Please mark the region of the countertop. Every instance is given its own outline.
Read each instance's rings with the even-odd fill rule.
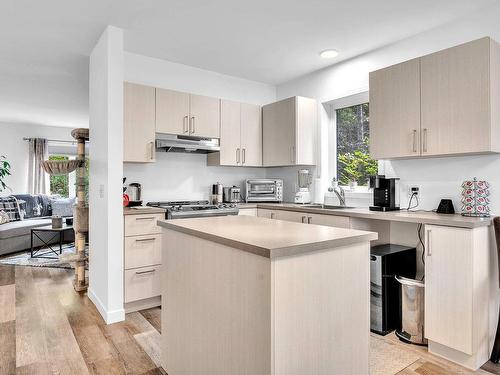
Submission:
[[[158,220],[158,225],[165,228],[201,238],[262,256],[270,258],[322,250],[374,240],[378,238],[378,233],[357,230],[314,225],[305,225],[297,223],[251,216],[223,216],[219,217],[170,220]]]
[[[367,208],[362,207],[358,208],[332,209],[305,207],[303,205],[290,203],[257,203],[257,208],[277,210],[284,210],[311,213],[322,214],[379,220],[440,225],[465,228],[473,228],[491,225],[492,218],[485,218],[465,217],[459,214],[438,214],[434,212],[424,211],[409,211],[405,210],[385,212],[375,211],[371,211]]]
[[[139,206],[137,207],[131,207],[133,208],[128,207],[124,207],[123,212],[124,215],[132,215],[151,214],[156,214],[165,213],[166,211],[165,209],[161,208],[145,206]]]

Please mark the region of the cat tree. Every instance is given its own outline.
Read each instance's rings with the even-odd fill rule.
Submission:
[[[76,201],[73,210],[73,227],[75,234],[75,254],[64,254],[59,257],[60,262],[68,262],[74,265],[75,275],[73,286],[76,291],[86,291],[88,287],[88,277],[86,277],[86,266],[88,259],[85,251],[86,247],[86,239],[88,231],[89,211],[86,193],[86,171],[85,148],[85,142],[89,140],[89,130],[84,128],[76,128],[71,133],[72,137],[77,141],[77,155],[76,160],[46,160],[43,165],[45,171],[52,175],[57,175],[68,174],[76,170]]]

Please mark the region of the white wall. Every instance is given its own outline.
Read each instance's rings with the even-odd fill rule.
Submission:
[[[142,184],[143,190],[143,201],[172,200],[196,200],[209,198],[211,184],[219,182],[225,185],[237,185],[243,187],[243,182],[246,178],[265,177],[266,171],[260,168],[207,167],[205,155],[174,153],[161,153],[157,152],[156,162],[151,164],[142,164],[124,163],[123,174],[127,179],[127,183],[138,182]],[[232,100],[262,105],[275,101],[276,91],[274,86],[230,76],[171,62],[125,52],[124,56],[125,68],[124,79],[130,82]]]
[[[71,136],[71,128],[47,126],[27,124],[14,124],[0,123],[0,155],[4,155],[11,164],[11,171],[12,175],[8,177],[6,181],[8,186],[12,189],[12,193],[17,194],[27,193],[28,178],[29,148],[28,142],[23,140],[23,137],[30,138],[42,138],[60,140],[74,140]],[[8,190],[0,194],[10,194],[11,192]]]
[[[500,24],[497,19],[500,12],[500,4],[469,15],[453,22],[372,52],[281,85],[277,87],[277,99],[298,95],[316,98],[321,102],[325,102],[368,90],[368,72],[484,36],[490,36],[500,42]],[[421,208],[430,209],[436,208],[440,198],[453,198],[457,209],[459,210],[459,186],[464,178],[476,177],[490,181],[492,188],[492,211],[500,214],[500,199],[495,199],[496,192],[500,191],[500,155],[456,157],[438,159],[386,161],[380,170],[401,177],[402,186],[415,182],[422,186]],[[327,126],[322,122],[322,138],[327,136]],[[326,188],[328,181],[323,178],[325,174],[322,170],[322,187]],[[401,204],[406,205],[406,195],[403,195]]]
[[[90,157],[89,202],[90,206],[89,219],[89,253],[89,288],[88,295],[108,324],[124,319],[123,298],[123,218],[122,195],[123,135],[123,30],[113,27],[108,27],[101,36],[90,57],[89,81],[90,135],[91,152]]]

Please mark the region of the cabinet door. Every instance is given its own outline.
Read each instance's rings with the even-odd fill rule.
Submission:
[[[263,166],[278,166],[295,165],[296,116],[296,98],[294,97],[263,106],[262,110],[263,126]]]
[[[425,335],[428,339],[467,354],[472,354],[473,332],[473,254],[472,231],[467,229],[437,226],[426,226],[425,287]]]
[[[190,117],[189,130],[191,135],[201,137],[220,138],[220,100],[216,98],[190,94]]]
[[[277,219],[276,214],[277,211],[273,210],[257,208],[257,216],[260,217],[272,219]]]
[[[220,165],[225,165],[234,166],[241,165],[242,159],[240,143],[240,130],[241,108],[240,103],[226,100],[221,100],[221,123],[220,146],[220,159],[219,161]]]
[[[126,82],[124,84],[124,132],[123,136],[124,140],[123,159],[124,162],[151,162],[155,161],[155,149],[154,145],[155,139],[155,88]]]
[[[349,217],[339,216],[328,215],[316,214],[307,214],[307,223],[310,224],[322,225],[327,226],[343,228],[350,228],[350,221]]]
[[[438,52],[421,58],[422,120],[422,155],[440,155],[479,152],[485,152],[490,150],[490,93],[489,88],[490,76],[489,72],[490,48],[490,38],[484,38],[479,40]]]
[[[307,223],[307,215],[308,214],[299,212],[291,211],[280,210],[276,210],[276,217],[278,220],[282,220],[286,221]]]
[[[188,135],[189,107],[189,103],[190,97],[188,93],[179,92],[175,91],[156,88],[156,132],[161,133],[183,135]]]
[[[370,126],[370,153],[373,159],[385,159],[416,156],[420,156],[420,59],[415,59],[370,73],[369,82]]]
[[[243,166],[262,166],[262,125],[261,118],[262,120],[261,107],[257,105],[247,104],[241,103],[241,150],[242,156],[241,161]]]

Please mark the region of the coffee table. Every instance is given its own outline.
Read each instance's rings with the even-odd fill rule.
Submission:
[[[31,229],[31,257],[34,258],[57,259],[62,254],[64,238],[65,233],[73,230],[73,226],[69,225],[63,224],[62,228],[53,228],[51,225],[34,228]],[[39,246],[35,249],[34,244],[34,240],[35,236],[39,241],[41,241],[43,245]],[[56,249],[51,246],[55,243],[50,243],[58,237],[58,248],[59,254]],[[47,237],[43,238],[42,233],[50,233],[53,235],[47,239]],[[44,248],[48,248],[46,252],[41,252]],[[71,247],[67,246],[66,248]]]

